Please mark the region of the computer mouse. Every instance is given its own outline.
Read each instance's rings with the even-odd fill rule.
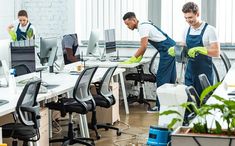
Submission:
[[[45,82],[41,82],[41,85],[45,87],[49,86],[47,85],[49,84]]]

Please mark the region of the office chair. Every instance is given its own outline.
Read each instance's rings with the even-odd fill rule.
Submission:
[[[8,138],[12,137],[13,139],[17,139],[23,141],[23,146],[28,146],[28,142],[35,142],[39,140],[40,139],[39,126],[39,121],[40,117],[39,112],[40,108],[39,104],[36,99],[38,94],[39,89],[41,82],[40,80],[35,80],[27,83],[24,88],[21,94],[17,103],[15,111],[13,114],[15,122],[16,123],[9,123],[2,126],[1,125],[2,129],[3,138]],[[12,146],[17,146],[17,141],[14,140],[12,143]]]
[[[61,116],[64,117],[68,112],[69,114],[68,135],[65,137],[61,139],[56,139],[50,140],[50,143],[62,142],[62,146],[71,145],[77,143],[83,144],[84,145],[91,146],[95,145],[93,139],[89,138],[81,137],[75,138],[72,117],[72,113],[86,114],[90,111],[94,111],[96,106],[93,98],[90,92],[90,85],[92,78],[94,74],[97,69],[97,67],[91,67],[83,70],[83,71],[79,76],[73,90],[73,98],[62,98],[60,99],[56,102],[51,102],[46,104],[47,107],[52,110],[56,110],[61,112]]]
[[[148,105],[149,110],[151,106],[150,105],[144,97],[144,93],[143,88],[144,82],[149,82],[156,83],[156,73],[155,69],[157,68],[158,63],[155,63],[159,61],[157,59],[158,52],[156,52],[152,58],[149,67],[149,74],[145,73],[144,73],[143,69],[143,65],[141,65],[137,66],[137,73],[131,73],[126,75],[126,80],[131,80],[135,82],[135,87],[138,83],[138,82],[140,83],[139,96],[134,96],[130,94],[128,97],[128,103],[130,104],[136,102],[140,103],[140,104],[144,103],[144,104]]]
[[[12,67],[16,70],[16,72],[15,76],[18,76],[30,73],[31,72],[29,68],[28,69],[27,65],[23,64],[18,64],[20,65],[16,65]]]
[[[187,86],[185,90],[188,96],[188,102],[194,102],[198,108],[200,105],[200,101],[199,96],[196,90],[193,86]],[[190,105],[188,110],[188,108],[185,109],[185,113],[183,122],[183,126],[185,126],[189,125],[189,123],[192,119],[196,117],[196,115],[193,110],[193,107],[191,106]]]
[[[109,108],[116,103],[116,100],[112,92],[109,87],[112,76],[117,67],[117,66],[113,67],[110,67],[103,76],[101,81],[96,83],[95,84],[97,91],[97,95],[93,95],[96,105],[104,108]],[[116,133],[119,137],[121,134],[120,129],[115,127],[111,126],[112,125],[107,123],[105,124],[97,124],[96,111],[92,111],[92,117],[91,128],[94,130],[101,129],[99,128],[103,128],[106,130],[111,129],[116,130]],[[96,131],[97,135],[96,136],[97,139],[100,139],[101,136],[99,135],[97,131]],[[95,125],[97,128],[97,129],[93,128]]]
[[[231,63],[230,63],[229,59],[225,53],[221,51],[220,56],[220,57],[222,60],[225,66],[226,70],[227,73],[228,71],[231,67]]]

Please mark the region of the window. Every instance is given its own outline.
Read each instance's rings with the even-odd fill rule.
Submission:
[[[129,30],[123,22],[122,18],[125,13],[129,11],[132,11],[136,13],[137,18],[141,20],[142,19],[146,20],[148,17],[148,0],[77,0],[76,3],[76,31],[79,35],[80,40],[88,40],[89,38],[90,31],[93,29],[99,29],[100,31],[100,40],[104,40],[104,36],[103,38],[104,32],[102,32],[106,29],[110,29],[115,28],[116,32],[116,40],[127,41],[139,41],[139,37],[137,31],[133,31]]]

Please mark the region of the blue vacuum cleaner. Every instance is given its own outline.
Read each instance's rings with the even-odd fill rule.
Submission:
[[[170,141],[170,135],[172,131],[171,131],[166,128],[158,127],[154,126],[150,126],[149,135],[147,143],[148,146],[167,146]]]

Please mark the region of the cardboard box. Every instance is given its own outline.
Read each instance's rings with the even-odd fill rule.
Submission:
[[[112,82],[110,86],[111,86],[111,90],[113,91],[113,94],[116,100],[116,103],[114,105],[109,108],[104,108],[97,106],[96,107],[96,112],[97,122],[100,123],[108,123],[112,124],[117,121],[120,121],[119,108],[119,84],[116,82]],[[91,114],[93,113],[89,112],[87,115],[87,119],[89,123],[91,120]],[[92,87],[91,88],[91,92],[92,94],[96,94],[96,90],[94,86]]]

